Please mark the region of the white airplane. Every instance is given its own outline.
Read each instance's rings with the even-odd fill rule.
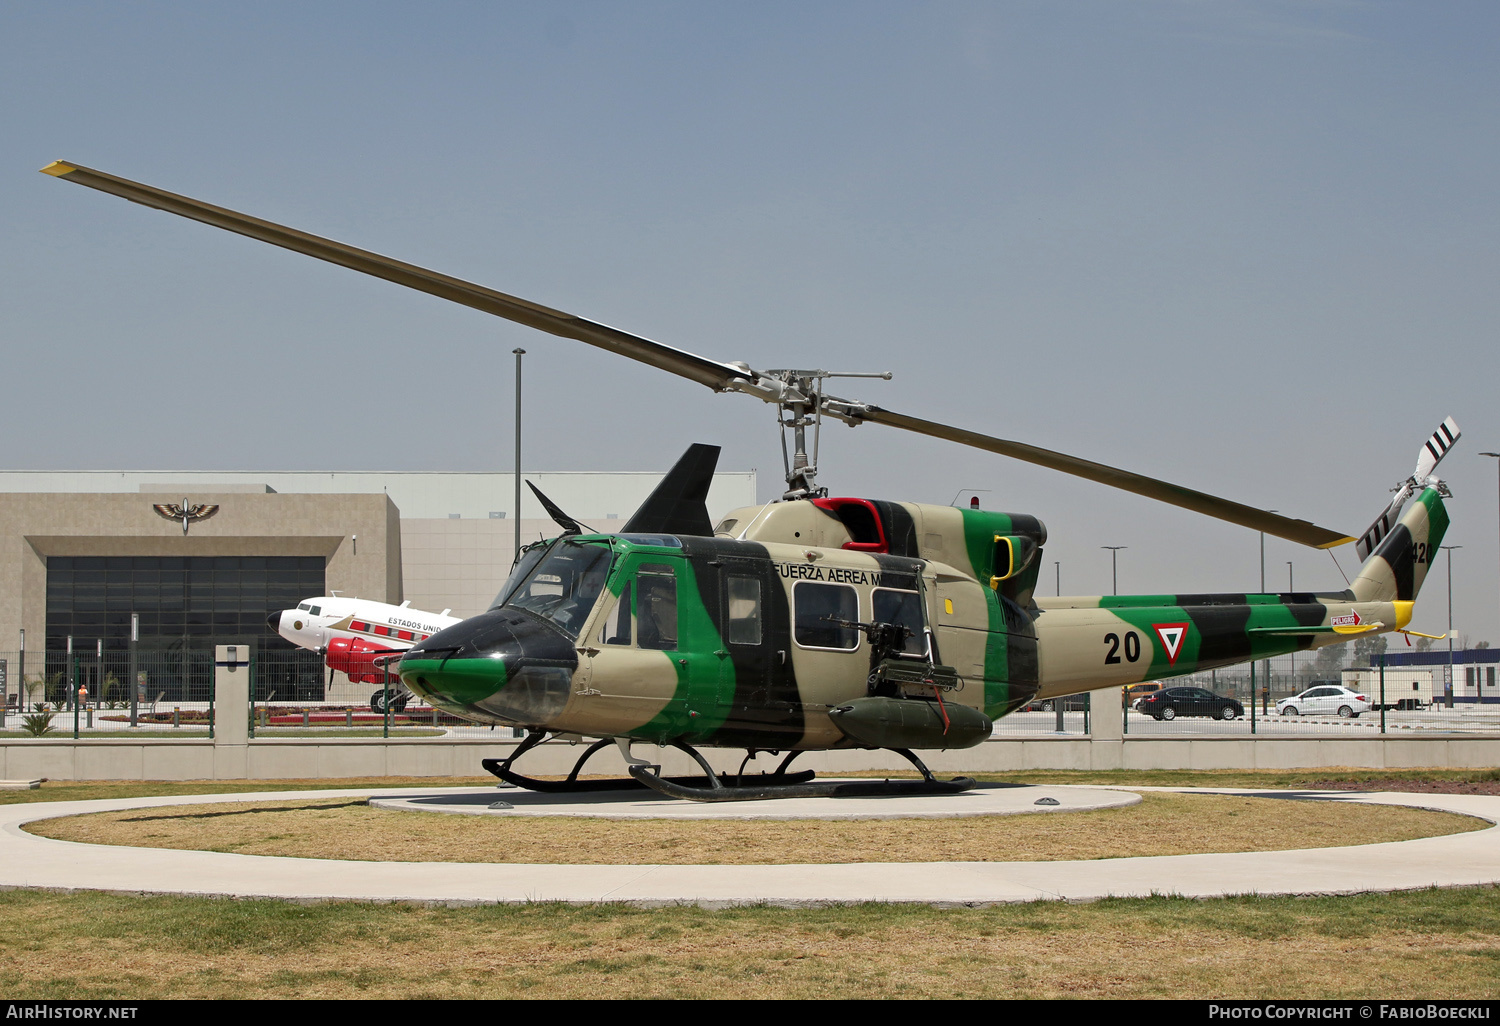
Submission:
[[[323,655],[328,668],[348,674],[350,681],[383,684],[386,678],[374,660],[381,655],[403,652],[433,634],[460,621],[445,608],[440,614],[411,609],[409,601],[396,605],[333,595],[311,598],[300,602],[296,608],[271,613],[267,624],[282,637],[300,647]],[[408,695],[393,673],[390,678],[393,710],[403,709]],[[371,697],[372,710],[383,713],[384,688]]]

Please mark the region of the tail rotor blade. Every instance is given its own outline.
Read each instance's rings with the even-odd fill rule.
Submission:
[[[1418,483],[1425,482],[1461,435],[1461,430],[1453,418],[1449,415],[1419,451],[1418,460],[1413,476]]]
[[[1361,536],[1356,543],[1356,550],[1360,563],[1364,562],[1386,536],[1397,521],[1407,501],[1413,492],[1409,482],[1402,486],[1387,507]]]

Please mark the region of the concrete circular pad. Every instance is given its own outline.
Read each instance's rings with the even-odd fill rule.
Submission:
[[[790,907],[864,901],[922,902],[942,906],[1056,899],[1074,900],[1167,894],[1196,897],[1242,894],[1327,894],[1500,883],[1500,826],[1457,834],[1343,848],[1122,858],[1088,861],[881,863],[810,865],[579,865],[413,862],[365,862],[94,845],[49,839],[24,832],[24,824],[42,819],[117,810],[261,801],[369,797],[369,788],[69,801],[0,805],[0,886],[152,894],[453,903],[623,902],[647,907],[691,903],[712,907],[759,903]],[[1303,791],[1297,798],[1411,806],[1447,811],[1500,823],[1500,796]],[[453,789],[401,788],[386,792],[391,797],[445,796]],[[1198,793],[1267,794],[1263,789],[1213,789]],[[1192,793],[1191,788],[1145,788]],[[486,796],[518,794],[486,789]]]
[[[648,789],[550,794],[507,788],[455,789],[440,794],[384,795],[369,799],[371,807],[392,810],[490,816],[563,816],[611,819],[744,820],[944,818],[1066,812],[1122,807],[1140,803],[1142,797],[1132,792],[1087,787],[980,784],[972,790],[954,795],[835,798],[795,798],[709,803],[670,798]]]

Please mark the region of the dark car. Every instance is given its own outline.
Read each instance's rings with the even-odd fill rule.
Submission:
[[[1152,716],[1158,720],[1171,720],[1181,716],[1209,716],[1223,720],[1230,720],[1244,715],[1244,709],[1240,703],[1232,699],[1217,695],[1205,689],[1194,687],[1174,687],[1160,690],[1141,698],[1136,706],[1138,711]]]

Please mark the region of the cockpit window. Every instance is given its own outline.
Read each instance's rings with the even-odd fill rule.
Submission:
[[[321,615],[321,607],[317,606],[310,606],[308,612],[312,615]]]
[[[523,550],[519,562],[499,592],[489,608],[493,609],[501,607],[519,583],[527,578],[551,548],[544,544],[536,544]]]
[[[310,603],[300,603],[297,607],[298,610],[306,611],[310,610]]]
[[[502,602],[505,608],[522,609],[551,621],[571,637],[576,638],[603,588],[611,565],[612,551],[604,545],[584,545],[562,539],[546,550],[529,574],[521,577]]]

